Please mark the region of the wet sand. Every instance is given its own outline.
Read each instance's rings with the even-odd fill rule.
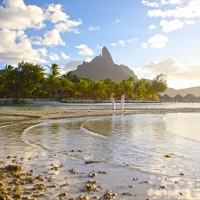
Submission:
[[[200,199],[200,184],[197,179],[192,179],[184,178],[184,172],[177,172],[177,176],[164,176],[157,174],[147,173],[126,163],[122,166],[106,163],[99,161],[93,161],[89,162],[70,157],[66,154],[80,154],[85,153],[78,149],[74,148],[71,152],[50,152],[41,147],[29,143],[23,140],[22,135],[24,130],[33,125],[43,122],[48,119],[69,118],[74,118],[84,116],[93,116],[119,114],[141,114],[184,113],[200,113],[200,108],[152,109],[110,110],[97,109],[83,110],[63,110],[52,108],[47,110],[27,108],[23,107],[19,108],[12,107],[12,109],[1,108],[0,115],[4,118],[11,116],[16,118],[9,123],[5,123],[0,128],[1,133],[0,138],[1,151],[0,158],[0,199],[30,199],[121,199],[134,199],[138,200],[157,199]],[[11,132],[8,135],[7,128]],[[99,145],[97,148],[101,148]]]

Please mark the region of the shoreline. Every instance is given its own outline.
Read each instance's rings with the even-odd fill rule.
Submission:
[[[125,114],[157,114],[178,113],[200,113],[200,108],[144,108],[126,109],[122,110],[118,109],[114,110],[110,109],[77,109],[73,110],[69,109],[62,110],[57,108],[48,108],[48,110],[38,109],[39,110],[32,108],[23,108],[23,106],[18,109],[14,106],[13,105],[11,110],[6,108],[4,109],[0,109],[0,115],[5,115],[22,116],[33,117],[47,119],[71,118],[76,117],[97,116],[104,116],[116,114],[116,115]]]
[[[11,173],[12,170],[7,170],[9,165],[20,166],[21,170],[16,171],[20,174],[27,174],[18,179],[19,184],[17,184],[21,189],[14,193],[19,196],[19,199],[43,199],[66,199],[70,200],[93,199],[120,199],[125,200],[134,199],[138,200],[188,199],[196,199],[200,198],[199,194],[200,190],[197,186],[197,179],[190,180],[191,188],[197,188],[192,192],[187,186],[189,180],[181,176],[177,172],[177,176],[173,177],[145,172],[128,165],[128,163],[124,163],[124,166],[114,165],[107,163],[101,163],[101,161],[94,161],[80,160],[76,158],[69,157],[70,152],[52,152],[37,145],[31,144],[24,140],[23,134],[29,127],[39,123],[45,123],[52,119],[71,118],[91,116],[104,116],[126,114],[156,114],[179,113],[200,113],[200,108],[194,108],[156,109],[158,108],[117,110],[105,109],[91,109],[63,110],[56,108],[48,108],[48,110],[41,109],[27,108],[22,106],[18,108],[11,106],[12,109],[2,108],[0,112],[1,117],[7,116],[26,117],[25,121],[21,120],[22,124],[14,121],[9,125],[3,126],[1,131],[5,131],[11,126],[11,132],[15,135],[10,139],[6,134],[4,137],[0,135],[1,143],[0,167],[1,169],[0,173]],[[17,179],[15,177],[0,180],[0,189],[2,182],[8,190],[9,183]],[[74,147],[74,154],[85,153]],[[16,188],[16,181],[10,185]],[[26,181],[26,184],[22,185],[22,181]],[[13,191],[10,196],[14,195]]]
[[[200,108],[185,107],[175,108],[126,108],[123,110],[118,109],[112,110],[111,107],[107,109],[100,108],[96,109],[92,108],[84,109],[69,109],[67,108],[71,105],[81,105],[78,103],[73,103],[75,104],[68,103],[65,109],[64,106],[67,104],[63,103],[59,102],[43,101],[36,101],[30,100],[25,103],[27,104],[11,105],[1,105],[0,108],[0,115],[4,115],[23,116],[40,118],[47,119],[69,118],[77,117],[92,116],[104,116],[116,114],[116,115],[125,114],[157,114],[178,113],[200,113]],[[34,107],[39,106],[46,106],[47,104],[48,108],[49,109],[40,108],[42,109],[37,109]],[[96,103],[84,103],[87,105],[101,105],[101,102],[100,104]],[[59,107],[54,107],[56,106],[62,106],[62,109],[59,109]],[[53,107],[50,106],[52,105]]]

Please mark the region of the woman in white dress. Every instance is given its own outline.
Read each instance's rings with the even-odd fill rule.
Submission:
[[[112,93],[110,94],[110,98],[112,105],[112,109],[115,110],[116,109],[115,105],[114,94]]]
[[[123,91],[121,98],[121,110],[125,109],[124,108],[125,99],[125,95]]]

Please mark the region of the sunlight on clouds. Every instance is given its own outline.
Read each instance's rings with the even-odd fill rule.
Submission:
[[[84,61],[87,62],[89,62],[93,59],[88,57],[87,59],[86,57]]]
[[[52,60],[60,60],[60,57],[55,53],[50,52],[52,53],[49,54],[49,58]]]
[[[66,21],[69,17],[67,14],[61,11],[62,7],[60,4],[51,4],[50,6],[49,4],[47,11],[49,11],[51,14],[49,17],[52,23],[56,23],[62,21]]]
[[[152,7],[159,7],[159,4],[156,2],[150,2],[147,0],[142,0],[142,4]]]
[[[143,72],[152,74],[154,76],[157,74],[164,72],[167,72],[167,75],[171,77],[182,79],[184,79],[186,76],[187,73],[187,79],[190,80],[200,79],[200,65],[183,65],[180,61],[173,57],[171,58],[169,58],[163,61],[157,62],[153,61],[151,62],[143,68],[140,68],[140,72],[142,73]]]
[[[41,45],[45,45],[49,46],[54,45],[65,45],[65,42],[61,39],[60,34],[58,30],[54,29],[55,30],[49,31],[44,35],[44,39],[40,38],[42,37],[37,37],[34,39],[32,39],[32,43],[34,44]]]
[[[185,24],[187,25],[191,25],[195,24],[195,21],[193,20],[186,20]]]
[[[160,21],[160,25],[162,26],[164,32],[169,32],[173,31],[177,29],[183,28],[184,24],[185,23],[180,20],[176,19],[169,21],[163,19],[163,20]]]
[[[74,46],[77,48],[82,50],[78,52],[80,55],[93,55],[94,54],[93,50],[88,47],[87,45],[83,44],[82,44],[78,46]]]
[[[43,10],[39,7],[34,5],[30,5],[26,6],[23,1],[24,0],[17,0],[13,1],[9,0],[3,2],[5,2],[5,8],[1,6],[0,7],[0,27],[3,29],[9,29],[24,30],[28,28],[40,29],[41,28],[45,27],[44,21],[47,17],[47,16]]]
[[[47,51],[45,47],[43,48],[38,49],[38,52],[41,53],[42,56],[46,57],[48,52]]]
[[[148,43],[150,46],[150,47],[155,48],[161,48],[165,47],[168,41],[169,41],[168,37],[165,36],[160,34],[156,34],[158,35],[154,35],[153,37],[149,38]]]
[[[22,31],[11,30],[3,29],[5,30],[0,30],[0,62],[6,62],[7,64],[11,64],[15,66],[16,66],[17,63],[22,61],[23,60],[35,63],[46,63],[46,62],[42,57],[41,59],[41,55],[42,53],[44,57],[45,55],[45,50],[39,49],[33,49],[29,39],[28,38],[26,34]],[[16,42],[17,39],[17,44]]]
[[[156,25],[150,25],[148,29],[151,30],[156,28]]]
[[[98,48],[102,49],[104,47],[97,45],[97,49]]]
[[[80,60],[76,59],[62,65],[61,65],[60,69],[61,67],[61,73],[66,74],[66,72],[72,71],[77,69],[77,66],[83,64],[84,60],[85,62],[89,62],[93,59],[89,58],[84,58],[86,59]]]
[[[5,7],[12,8],[17,9],[15,8],[26,9],[27,8],[26,5],[25,5],[23,0],[14,0],[16,1],[10,0],[4,0],[3,3],[7,6]]]
[[[182,7],[178,6],[174,9],[167,9],[163,10],[159,9],[149,10],[148,13],[149,17],[160,17],[164,18],[168,17],[183,18],[191,18],[200,17],[200,1],[195,0],[191,0],[187,5],[183,6]]]
[[[117,44],[115,43],[111,43],[111,46],[117,46]]]
[[[78,26],[82,24],[82,20],[78,19],[80,20],[66,20],[65,22],[61,22],[55,25],[55,28],[60,32],[65,32],[65,31],[69,32],[80,33],[80,32],[77,27]]]
[[[63,52],[61,52],[61,56],[62,58],[68,60],[66,59],[70,59],[70,56],[67,55]]]
[[[180,62],[180,61],[173,57],[160,62],[154,61],[150,62],[149,64],[142,68],[140,68],[134,69],[135,74],[140,78],[142,78],[153,79],[156,75],[161,73],[166,72],[168,77],[167,78],[168,86],[175,88],[175,86],[180,87],[186,87],[194,86],[194,85],[198,86],[200,81],[200,65],[185,65]],[[178,85],[174,84],[178,82]],[[186,79],[186,75],[187,73],[187,77]]]
[[[60,45],[65,45],[65,43],[62,39],[60,33],[65,31],[70,32],[79,33],[78,26],[83,23],[80,19],[76,20],[70,20],[69,16],[64,12],[62,10],[62,5],[58,4],[54,4],[46,5],[46,7],[40,7],[36,5],[26,5],[24,0],[3,0],[3,6],[0,5],[0,37],[4,37],[3,38],[0,45],[0,61],[15,65],[23,60],[31,61],[32,62],[44,63],[48,62],[43,58],[47,57],[47,51],[45,47],[44,48],[34,49],[31,44],[51,46]],[[46,32],[43,37],[41,36],[30,36],[30,39],[25,33],[26,30],[31,28],[36,29],[41,29],[46,27],[46,22],[54,23],[55,29]],[[50,54],[51,59],[56,60],[60,57],[54,54]]]
[[[161,4],[182,4],[186,2],[189,2],[191,0],[161,0]]]

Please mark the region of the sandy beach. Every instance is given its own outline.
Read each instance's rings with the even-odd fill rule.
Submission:
[[[9,123],[5,122],[1,127],[1,139],[0,172],[0,199],[69,199],[73,200],[77,199],[134,199],[138,200],[167,199],[200,199],[200,187],[198,179],[190,180],[184,177],[184,173],[177,172],[177,176],[164,176],[157,174],[153,174],[147,173],[125,162],[123,166],[103,162],[100,160],[82,160],[73,155],[85,154],[82,150],[75,147],[69,152],[50,152],[42,147],[33,145],[23,139],[23,132],[30,127],[38,124],[47,122],[51,119],[72,118],[91,116],[104,116],[126,114],[155,114],[178,113],[200,113],[200,108],[153,109],[130,109],[120,110],[102,109],[62,110],[54,108],[46,110],[22,107],[18,108],[12,105],[10,110],[1,106],[0,115],[2,119],[13,117]],[[10,134],[6,136],[2,134],[9,128]],[[40,104],[45,104],[45,102],[31,102],[29,103]],[[100,144],[97,148],[101,148]],[[190,187],[186,186],[190,183]],[[191,191],[192,186],[194,189]]]

